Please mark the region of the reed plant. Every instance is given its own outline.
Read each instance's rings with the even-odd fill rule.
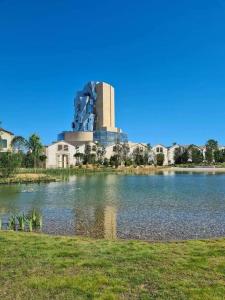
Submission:
[[[42,226],[42,216],[37,211],[33,210],[32,211],[30,215],[29,217],[28,215],[28,219],[31,220],[32,223],[32,227],[35,229],[40,229]]]
[[[16,215],[14,215],[9,218],[8,226],[9,230],[14,230],[15,231],[17,227],[16,224],[17,226],[17,219]]]
[[[41,229],[42,227],[42,218],[41,214],[34,210],[32,210],[32,211],[30,214],[26,215],[24,213],[19,215],[14,215],[10,216],[10,217],[7,224],[7,228],[10,230],[14,230],[14,231],[18,230],[21,231],[25,231],[27,230],[31,232],[34,230],[36,231]],[[0,218],[0,231],[2,227],[2,222]]]
[[[17,217],[18,225],[18,230],[24,231],[25,229],[26,221],[26,217],[23,213],[22,215],[18,215]]]

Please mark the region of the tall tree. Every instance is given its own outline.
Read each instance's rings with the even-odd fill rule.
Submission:
[[[188,162],[189,157],[189,153],[188,149],[181,147],[177,148],[176,147],[174,154],[174,158],[175,164],[184,164]]]
[[[43,146],[42,144],[39,136],[35,134],[32,134],[27,140],[24,138],[20,136],[17,136],[13,138],[12,143],[11,143],[13,148],[18,150],[19,151],[23,151],[25,148],[27,152],[28,151],[27,155],[31,166],[35,168],[38,167],[41,160],[41,156],[43,155]]]
[[[202,163],[203,161],[203,154],[201,150],[199,149],[198,148],[198,147],[194,145],[190,145],[188,149],[190,154],[190,156],[192,163],[197,164]]]
[[[210,164],[216,161],[215,160],[214,154],[216,150],[217,152],[218,148],[218,142],[216,140],[212,139],[211,139],[209,140],[208,140],[205,146],[206,146],[205,158],[208,163]]]
[[[221,163],[225,162],[225,150],[223,149],[221,150],[217,149],[219,150],[215,150],[214,153],[214,157],[215,163]]]
[[[12,140],[11,145],[14,151],[17,150],[15,151],[21,152],[25,150],[27,148],[28,144],[28,143],[24,137],[20,136],[15,136]]]
[[[138,146],[134,149],[133,154],[133,160],[136,165],[145,165],[145,161],[146,157],[145,156],[145,152],[143,148],[139,146]]]
[[[0,120],[0,153],[2,149],[2,133],[3,133],[1,129],[1,125],[2,123]]]
[[[1,173],[3,177],[9,177],[15,173],[18,167],[19,168],[21,165],[21,155],[16,153],[10,152],[2,152],[4,153],[0,153],[0,163]]]
[[[158,153],[156,156],[156,162],[157,166],[163,166],[165,157],[163,153]]]

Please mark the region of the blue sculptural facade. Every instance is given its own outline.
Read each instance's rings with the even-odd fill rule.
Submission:
[[[73,125],[73,130],[76,131],[93,131],[95,130],[96,110],[96,100],[97,102],[96,86],[97,82],[89,82],[80,93],[79,91],[74,101],[75,111],[75,113]]]

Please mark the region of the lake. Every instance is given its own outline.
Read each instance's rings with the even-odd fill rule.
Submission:
[[[133,175],[99,174],[72,176],[68,181],[46,184],[39,184],[0,186],[0,216],[4,223],[10,214],[28,212],[34,209],[39,210],[43,217],[43,231],[50,234],[73,235],[112,239],[118,238],[150,240],[177,240],[207,238],[225,236],[225,174],[216,175],[166,172],[157,174],[143,175]]]

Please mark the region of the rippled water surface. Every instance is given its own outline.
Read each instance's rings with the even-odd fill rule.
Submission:
[[[0,186],[0,215],[4,223],[10,214],[28,212],[34,209],[39,210],[43,217],[43,231],[48,233],[90,236],[100,238],[125,238],[153,240],[165,240],[203,238],[225,236],[225,175],[189,174],[168,174],[142,176],[138,175],[88,175],[71,177],[68,182],[53,183],[47,184]]]

